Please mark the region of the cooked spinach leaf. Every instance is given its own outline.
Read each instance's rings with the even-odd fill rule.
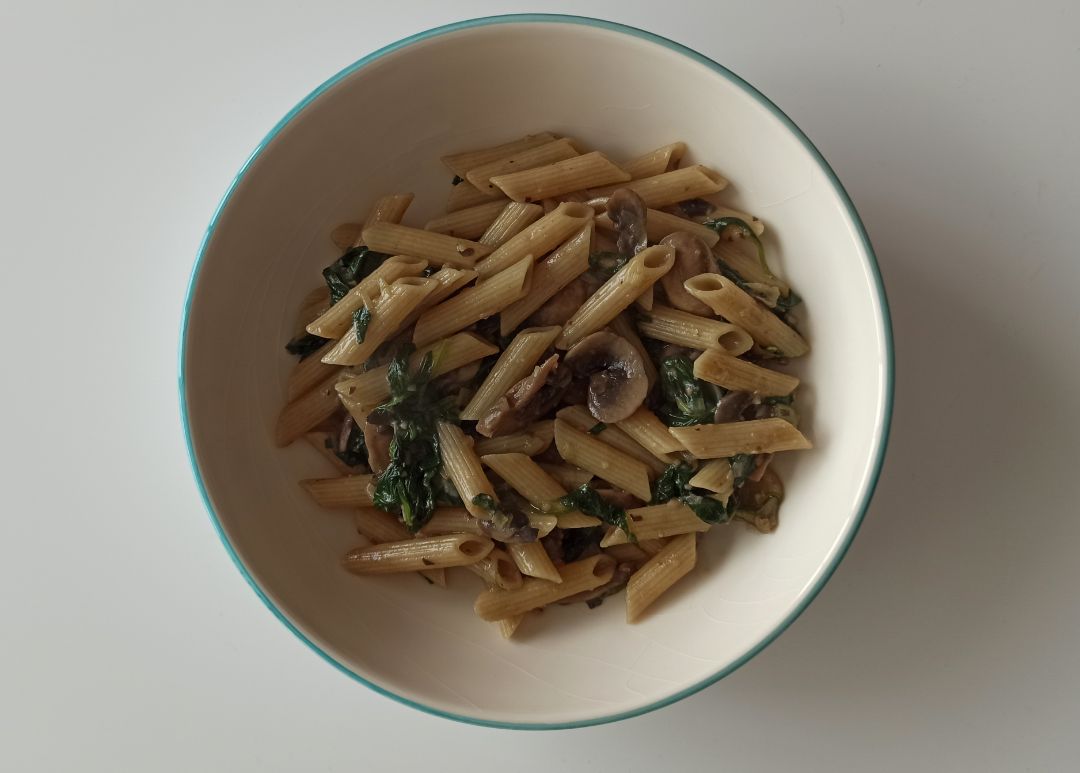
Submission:
[[[676,498],[691,509],[702,520],[709,523],[722,523],[728,520],[734,510],[734,502],[730,497],[728,505],[712,497],[709,492],[691,486],[690,481],[695,471],[686,462],[679,462],[668,466],[653,485],[653,495],[652,504],[661,504]]]
[[[732,217],[721,217],[706,221],[702,224],[720,233],[730,227],[734,227],[744,236],[752,241],[755,246],[759,263],[766,276],[775,279],[775,275],[771,270],[767,262],[763,243],[746,222],[738,218]],[[760,299],[760,294],[747,284],[744,278],[727,263],[714,255],[715,259],[722,274],[734,282],[743,290]],[[789,290],[786,295],[781,294],[777,299],[775,304],[766,303],[778,316],[782,316],[793,307],[801,303],[801,298],[793,291]]]
[[[335,304],[363,279],[374,271],[388,256],[384,254],[372,251],[364,246],[350,248],[338,260],[323,270],[323,277],[330,291],[330,297],[331,305]]]
[[[613,276],[617,271],[623,267],[630,258],[617,252],[609,251],[599,251],[590,254],[589,259],[589,263],[592,273],[601,279],[606,280]]]
[[[629,526],[625,509],[605,500],[594,488],[587,484],[583,485],[560,498],[558,503],[568,511],[575,510],[598,518],[605,523],[618,527],[634,539]]]
[[[598,422],[588,429],[588,434],[593,435],[597,435],[606,429],[608,425],[603,422]]]
[[[285,347],[287,351],[291,354],[299,356],[301,360],[311,355],[329,340],[309,333],[305,333],[294,338],[287,343]]]
[[[687,357],[667,357],[661,361],[659,372],[661,403],[657,412],[660,418],[669,426],[686,426],[712,422],[717,404],[725,392],[722,388],[694,377],[693,372],[693,362]]]
[[[378,479],[373,497],[375,506],[388,512],[399,514],[410,531],[415,532],[429,520],[442,493],[441,462],[436,424],[440,420],[455,420],[453,408],[431,385],[434,358],[431,351],[424,357],[415,373],[410,372],[409,361],[414,349],[410,344],[401,347],[388,367],[387,380],[391,394],[390,399],[375,409],[367,419],[373,423],[392,427],[394,436],[389,449],[390,463]]]
[[[733,480],[733,488],[737,489],[743,485],[753,471],[756,464],[756,455],[752,454],[736,454],[730,458]]]
[[[362,428],[350,419],[348,436],[343,447],[335,443],[332,438],[327,438],[326,445],[342,462],[351,467],[366,465],[368,460],[364,436]]]
[[[464,182],[464,178],[455,174],[451,181],[451,185],[456,186],[463,182]]]
[[[353,323],[353,330],[358,344],[364,343],[366,332],[371,320],[371,312],[366,304],[352,314]]]

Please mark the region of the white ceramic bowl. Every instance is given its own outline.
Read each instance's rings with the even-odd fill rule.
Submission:
[[[597,20],[554,16],[514,16],[464,22],[423,33],[367,56],[318,88],[275,127],[240,171],[209,227],[192,275],[182,337],[180,398],[195,475],[228,551],[260,597],[292,631],[345,673],[410,705],[456,719],[511,727],[568,727],[625,718],[670,703],[728,674],[763,648],[803,610],[835,569],[865,512],[882,462],[891,408],[891,344],[885,296],[867,235],[838,180],[807,138],[767,99],[728,70],[688,49],[645,32]],[[355,536],[349,515],[319,510],[299,488],[296,480],[326,474],[323,461],[302,444],[278,451],[270,438],[292,359],[283,350],[298,302],[337,254],[328,237],[333,225],[359,218],[378,194],[410,190],[418,196],[407,221],[421,224],[443,204],[450,180],[439,156],[541,129],[572,135],[619,158],[678,139],[733,182],[731,201],[765,220],[772,260],[806,299],[806,332],[815,349],[801,367],[800,407],[816,449],[780,461],[787,492],[777,533],[764,537],[737,525],[714,529],[704,542],[699,567],[638,624],[626,626],[621,596],[592,611],[580,605],[549,610],[508,643],[470,611],[478,587],[462,581],[445,591],[403,577],[358,579],[340,569],[339,558]]]

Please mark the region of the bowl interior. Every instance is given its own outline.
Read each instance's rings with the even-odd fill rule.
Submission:
[[[655,40],[599,26],[547,21],[470,26],[416,41],[346,73],[286,122],[249,164],[213,227],[192,287],[183,360],[188,426],[199,475],[224,535],[253,580],[287,621],[340,666],[403,699],[437,711],[481,721],[539,725],[589,722],[640,710],[692,689],[744,660],[794,616],[827,577],[861,515],[876,472],[886,413],[888,356],[882,302],[859,225],[815,155],[771,108],[722,73]],[[780,461],[788,494],[777,533],[764,537],[737,525],[715,528],[702,545],[700,567],[638,624],[626,626],[621,596],[598,608],[558,607],[525,622],[517,639],[506,643],[470,610],[479,585],[469,574],[453,575],[446,591],[412,577],[354,578],[339,568],[339,558],[356,536],[349,513],[322,511],[298,488],[297,479],[334,474],[304,443],[278,451],[270,438],[293,359],[284,352],[297,304],[338,254],[328,237],[335,224],[360,219],[378,194],[412,190],[418,197],[405,222],[420,225],[443,207],[450,185],[440,154],[509,139],[542,128],[573,136],[619,160],[681,138],[694,155],[732,180],[730,202],[763,218],[772,261],[806,299],[804,331],[815,349],[801,367],[800,407],[815,450]]]

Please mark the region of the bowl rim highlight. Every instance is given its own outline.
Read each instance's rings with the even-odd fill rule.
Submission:
[[[768,646],[796,620],[821,591],[843,559],[861,525],[870,504],[881,473],[889,439],[895,387],[893,331],[886,293],[872,244],[851,199],[827,161],[797,125],[782,110],[757,89],[724,66],[686,46],[650,32],[616,22],[575,15],[527,13],[488,16],[459,21],[416,33],[368,54],[326,80],[291,109],[258,144],[235,175],[215,209],[198,248],[185,294],[180,328],[178,380],[181,420],[190,469],[207,513],[231,560],[254,592],[281,623],[324,660],[353,679],[380,694],[427,713],[470,724],[498,728],[530,730],[563,729],[592,726],[636,717],[674,703],[711,685],[740,668]],[[485,719],[444,711],[399,695],[363,677],[327,653],[287,618],[254,580],[226,536],[211,503],[195,453],[190,423],[185,374],[189,318],[198,276],[209,243],[221,215],[252,163],[287,125],[309,105],[342,80],[384,56],[416,43],[458,31],[499,24],[550,23],[585,26],[620,33],[665,47],[711,69],[760,103],[783,123],[816,162],[855,226],[855,235],[865,255],[880,312],[879,322],[883,343],[882,362],[885,389],[877,422],[875,457],[851,525],[837,553],[802,601],[748,652],[725,667],[671,695],[635,709],[571,721],[539,722],[517,722]]]

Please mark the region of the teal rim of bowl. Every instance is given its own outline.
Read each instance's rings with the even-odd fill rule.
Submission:
[[[895,384],[892,324],[885,290],[871,242],[852,202],[836,174],[811,141],[787,115],[756,88],[725,67],[694,50],[659,35],[618,23],[589,17],[555,14],[511,14],[484,17],[452,23],[423,31],[386,46],[356,61],[324,82],[287,113],[256,147],[233,179],[216,208],[200,244],[187,289],[181,322],[179,356],[179,390],[181,417],[189,461],[202,501],[230,558],[254,592],[282,624],[332,666],[380,694],[426,713],[475,725],[519,730],[548,730],[586,727],[636,717],[679,701],[726,677],[760,653],[793,623],[824,587],[846,554],[864,518],[880,476],[889,439]],[[718,672],[674,694],[639,708],[583,720],[543,723],[514,722],[482,719],[440,710],[397,694],[364,678],[326,652],[299,630],[262,590],[240,560],[215,513],[198,466],[191,433],[185,384],[185,368],[188,325],[194,290],[206,249],[224,208],[249,167],[285,126],[322,94],[353,73],[384,56],[418,42],[456,31],[507,23],[552,23],[573,24],[614,31],[658,44],[706,66],[736,85],[772,112],[801,142],[819,165],[845,207],[867,257],[881,312],[881,323],[885,346],[884,359],[885,392],[879,444],[870,479],[853,525],[832,562],[800,604],[750,651]]]

